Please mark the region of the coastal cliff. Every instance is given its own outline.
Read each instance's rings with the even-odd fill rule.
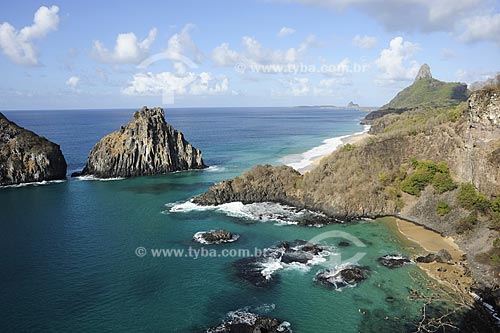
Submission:
[[[453,236],[469,258],[471,273],[480,289],[498,289],[500,266],[500,198],[500,133],[498,129],[500,116],[500,86],[483,88],[471,94],[467,101],[454,106],[438,107],[418,107],[400,114],[388,114],[373,120],[370,140],[360,144],[344,146],[322,159],[318,167],[301,176],[290,167],[257,166],[238,177],[215,185],[205,193],[195,198],[193,202],[203,205],[212,205],[232,201],[241,201],[245,203],[270,201],[318,211],[337,219],[348,220],[366,217],[396,216],[419,223],[444,235]],[[495,295],[497,305],[500,305],[500,295]]]
[[[46,181],[64,179],[66,176],[67,165],[64,157],[58,145],[38,135],[31,131],[25,129],[10,121],[0,112],[0,186],[24,183]]]
[[[203,161],[201,151],[186,141],[183,134],[175,129],[165,121],[165,116],[162,108],[151,108],[144,107],[139,111],[134,112],[133,120],[119,130],[107,135],[98,142],[91,151],[86,165],[81,173],[76,173],[72,176],[91,175],[101,178],[129,177],[160,174],[191,169],[201,169],[206,167]]]

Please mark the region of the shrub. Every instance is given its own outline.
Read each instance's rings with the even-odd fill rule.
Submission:
[[[491,208],[493,211],[494,212],[500,213],[500,197],[497,198],[491,202]]]
[[[493,242],[493,246],[498,249],[499,247],[500,249],[500,238],[496,238]]]
[[[435,192],[436,193],[440,194],[444,193],[448,191],[454,190],[457,186],[454,182],[449,173],[436,173],[433,178],[432,185],[434,186]]]
[[[460,234],[470,231],[473,229],[477,222],[477,218],[476,216],[472,214],[459,220],[457,223],[456,227],[456,231],[459,235]]]
[[[438,202],[437,206],[436,207],[436,211],[439,216],[444,216],[451,212],[451,208],[448,203],[444,202]]]
[[[484,212],[489,209],[492,205],[489,199],[485,197],[482,193],[476,191],[475,187],[470,183],[466,183],[461,186],[457,194],[457,201],[460,206],[470,211],[478,210]]]
[[[492,262],[497,265],[500,264],[500,256],[497,254],[493,254],[491,257]]]
[[[343,148],[344,151],[352,151],[355,147],[355,145],[348,143],[344,145]]]
[[[419,196],[421,192],[431,183],[434,187],[436,193],[443,193],[454,189],[458,186],[453,181],[449,172],[449,168],[446,163],[442,162],[436,164],[432,161],[417,161],[414,159],[410,159],[410,164],[415,170],[412,174],[406,177],[401,184],[401,190],[409,194]]]

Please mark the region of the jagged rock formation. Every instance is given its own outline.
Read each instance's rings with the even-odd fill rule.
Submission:
[[[421,80],[424,79],[431,79],[433,78],[431,72],[429,65],[425,63],[421,66],[415,79],[415,81]]]
[[[45,181],[63,179],[66,177],[66,173],[67,165],[63,155],[58,145],[23,128],[8,120],[4,115],[0,113],[0,185],[10,185],[22,183]]]
[[[87,175],[93,175],[99,178],[126,177],[161,174],[188,169],[200,169],[206,167],[203,161],[201,151],[185,140],[183,134],[175,129],[165,121],[163,108],[156,108],[150,109],[144,107],[139,111],[134,112],[133,120],[119,130],[107,135],[97,143],[90,153],[87,163],[81,173],[77,173],[72,176]]]
[[[477,126],[481,126],[485,129],[497,129],[500,125],[500,92],[495,89],[486,89],[473,93],[468,100],[470,112],[469,114],[470,122]]]

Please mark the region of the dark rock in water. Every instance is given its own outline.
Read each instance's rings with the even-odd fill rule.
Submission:
[[[239,237],[239,235],[233,234],[226,230],[221,229],[219,230],[204,231],[196,233],[193,237],[194,240],[200,243],[205,244],[218,244],[232,242],[236,241]]]
[[[264,250],[262,256],[245,258],[238,260],[233,264],[236,270],[237,276],[247,281],[256,286],[260,287],[269,286],[277,282],[275,272],[283,268],[283,265],[294,263],[298,263],[306,265],[310,265],[315,256],[323,255],[324,248],[316,244],[312,244],[302,240],[296,240],[291,242],[283,242],[274,247],[269,248]]]
[[[266,317],[245,311],[234,311],[229,314],[229,318],[219,325],[206,331],[208,333],[222,333],[226,332],[237,333],[280,333],[288,333],[292,332],[290,328],[290,323],[273,318]]]
[[[399,268],[403,266],[405,264],[413,262],[410,258],[399,255],[386,255],[377,259],[378,262],[384,266],[391,269],[395,268]]]
[[[366,279],[367,277],[366,271],[367,269],[366,267],[354,266],[346,266],[348,267],[334,268],[328,269],[318,272],[315,277],[315,280],[324,285],[337,289],[348,286],[353,286],[357,283]]]
[[[395,300],[395,298],[391,296],[386,297],[386,302],[393,303]]]
[[[183,134],[175,129],[165,121],[163,108],[157,108],[149,109],[144,107],[139,111],[134,113],[134,119],[119,130],[107,135],[96,144],[90,153],[87,163],[81,173],[75,173],[76,176],[83,175],[93,175],[99,178],[126,177],[161,174],[177,171],[192,169],[201,169],[206,167],[202,159],[201,151],[185,140]]]
[[[272,275],[272,273],[265,275],[263,273],[264,268],[262,258],[258,257],[249,257],[240,259],[234,262],[233,265],[236,270],[236,275],[240,278],[252,284],[257,287],[269,287],[273,285],[278,282],[278,277]]]
[[[431,253],[425,256],[420,256],[416,258],[416,261],[420,263],[430,263],[438,260],[440,258],[435,254]]]
[[[33,132],[25,129],[10,121],[0,112],[0,186],[17,184],[22,183],[46,181],[64,179],[66,176],[67,164],[59,146],[43,137],[39,136]]]
[[[350,243],[345,241],[342,241],[338,243],[338,246],[341,247],[347,247],[351,245]]]

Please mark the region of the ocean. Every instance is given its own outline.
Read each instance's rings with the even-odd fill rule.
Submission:
[[[212,184],[238,175],[259,163],[303,165],[325,149],[325,145],[336,145],[339,137],[365,130],[359,123],[365,114],[359,111],[312,108],[206,108],[166,109],[166,120],[183,133],[188,141],[202,150],[208,169],[129,179],[106,181],[69,178],[63,182],[0,189],[0,273],[0,331],[60,331],[201,332],[221,322],[233,311],[242,309],[289,321],[294,332],[398,332],[409,330],[420,315],[419,301],[408,300],[409,289],[423,290],[427,288],[423,273],[412,263],[397,269],[389,269],[377,263],[377,257],[388,254],[408,254],[412,247],[387,224],[362,221],[330,225],[320,228],[293,225],[295,212],[280,211],[280,207],[261,205],[246,207],[236,204],[204,209],[190,205],[188,199],[207,190]],[[337,258],[352,258],[363,252],[358,264],[367,267],[368,278],[354,286],[340,289],[326,288],[314,281],[316,273],[330,263],[319,260],[315,265],[281,265],[273,261],[263,268],[272,273],[273,284],[259,288],[240,277],[234,264],[243,255],[274,246],[283,241],[308,240],[317,237]],[[83,167],[89,152],[102,136],[115,130],[132,118],[132,110],[59,110],[55,111],[21,111],[3,112],[9,119],[61,145],[68,164],[68,174]],[[202,246],[191,239],[196,232],[222,228],[241,235],[235,243]],[[153,257],[150,249],[174,249],[184,251],[181,255]],[[353,237],[364,246],[338,247],[341,237]],[[215,255],[202,254],[202,249],[206,250]],[[199,253],[195,258],[185,252]],[[144,257],[138,248],[146,250]]]

